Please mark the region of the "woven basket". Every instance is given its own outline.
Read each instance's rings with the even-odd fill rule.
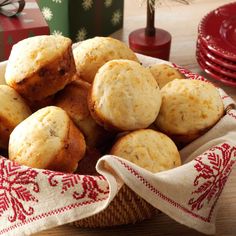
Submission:
[[[134,223],[141,221],[145,219],[149,219],[158,213],[158,210],[152,206],[134,192],[128,187],[124,185],[110,204],[105,210],[97,214],[87,218],[77,221],[72,224],[78,227],[90,228],[105,227],[120,225]]]

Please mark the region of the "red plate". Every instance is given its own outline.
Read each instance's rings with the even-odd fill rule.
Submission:
[[[205,64],[215,71],[221,73],[223,75],[225,75],[231,78],[236,80],[236,72],[235,72],[231,70],[229,70],[215,63],[210,60],[199,50],[198,52],[198,56],[199,56],[201,60],[205,62]]]
[[[236,80],[232,79],[229,77],[225,76],[220,73],[216,71],[215,71],[205,64],[205,62],[201,60],[199,56],[198,55],[198,49],[197,51],[197,59],[198,63],[203,70],[212,78],[216,80],[220,81],[226,85],[228,85],[232,87],[236,87]]]
[[[199,26],[198,31],[204,45],[211,51],[220,56],[236,62],[236,30],[235,32],[236,24],[236,2],[235,2],[220,7],[213,11],[207,14],[202,20]]]
[[[235,63],[232,61],[226,59],[215,54],[204,46],[204,45],[200,43],[202,41],[199,39],[200,42],[199,42],[198,46],[200,51],[211,61],[226,68],[227,69],[236,71],[236,63]]]

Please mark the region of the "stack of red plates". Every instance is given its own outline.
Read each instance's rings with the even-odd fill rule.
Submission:
[[[202,69],[213,78],[222,82],[227,85],[236,87],[236,2],[235,2],[220,7],[213,11],[207,14],[202,20],[199,26],[198,31],[197,50],[196,52],[197,60]]]

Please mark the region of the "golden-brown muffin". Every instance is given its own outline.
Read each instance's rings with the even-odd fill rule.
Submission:
[[[162,133],[149,129],[142,129],[140,130],[131,132],[126,135],[121,137],[114,145],[111,150],[111,154],[125,159],[141,167],[154,173],[174,168],[181,165],[181,160],[180,155],[177,148],[174,143],[169,137]]]
[[[162,99],[162,103],[160,111],[155,123],[157,127],[176,141],[184,144],[189,142],[200,136],[215,124],[224,114],[224,109],[222,100],[216,87],[209,83],[203,81],[197,80],[183,79],[185,80],[173,80],[161,89]]]
[[[109,137],[108,132],[95,122],[91,116],[88,107],[87,98],[89,90],[91,86],[90,84],[82,80],[77,80],[66,86],[62,91],[60,91],[56,96],[55,105],[60,107],[65,110],[74,122],[77,127],[82,131],[85,137],[86,143],[89,147],[100,147],[106,140]]]
[[[68,38],[62,36],[45,35],[41,36],[37,36],[25,39],[19,42],[13,46],[8,62],[5,75],[6,83],[20,93],[25,98],[31,101],[37,100],[38,101],[54,94],[58,91],[65,87],[65,85],[74,80],[74,75],[76,71],[72,50],[72,41]]]
[[[77,72],[82,79],[90,83],[94,80],[95,75],[100,67],[110,60],[117,59],[127,59],[131,60],[138,61],[136,56],[133,51],[132,51],[122,42],[113,38],[107,37],[94,37],[94,38],[86,40],[80,43],[73,51]]]
[[[125,131],[139,129],[148,127],[156,118],[160,108],[161,102],[161,97],[158,85],[149,70],[143,67],[138,63],[134,61],[119,59],[121,60],[113,60],[108,62],[100,68],[93,82],[91,91],[88,97],[90,112],[96,121],[107,129],[111,129],[121,131]]]
[[[49,106],[39,110],[26,119],[17,126],[10,135],[9,146],[9,159],[14,161],[20,164],[35,168],[46,169],[71,173],[75,171],[78,165],[78,162],[84,157],[86,146],[83,135],[70,119],[66,112],[61,108],[53,106]]]
[[[175,79],[185,79],[185,76],[182,74],[175,68],[167,64],[153,64],[155,65],[151,65],[149,68],[152,74],[156,80],[160,88],[160,89],[166,85],[169,82]]]
[[[22,97],[12,88],[6,85],[0,85],[0,138],[0,148],[5,148],[5,150],[8,146],[8,142],[10,134],[15,127],[22,121],[32,114],[29,108]]]

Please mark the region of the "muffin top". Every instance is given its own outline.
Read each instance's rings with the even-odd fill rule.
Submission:
[[[9,147],[9,156],[11,160],[17,160],[18,162],[23,159],[22,163],[26,162],[28,166],[35,166],[38,168],[43,168],[49,165],[52,160],[51,158],[55,156],[59,151],[64,144],[65,140],[67,136],[69,125],[69,118],[65,111],[60,108],[52,106],[50,106],[41,109],[34,113],[18,125],[13,131],[10,136]]]
[[[68,47],[71,46],[72,42],[70,39],[62,36],[46,35],[37,36],[25,39],[19,42],[13,46],[8,62],[5,75],[6,82],[9,84],[13,79],[17,84],[25,78],[30,76],[44,66],[48,64],[58,57],[62,56]]]
[[[156,121],[156,125],[162,130],[170,134],[180,135],[185,134],[192,134],[197,133],[202,130],[209,128],[215,124],[222,116],[224,111],[223,103],[217,88],[210,83],[198,80],[193,80],[185,79],[177,80],[172,81],[167,84],[161,89],[162,99],[162,105],[158,116]]]
[[[111,150],[111,154],[116,155],[129,161],[141,167],[154,173],[161,171],[167,170],[175,167],[180,166],[181,162],[180,155],[173,141],[169,137],[162,133],[149,129],[142,129],[144,130],[133,131],[122,137],[115,143]]]
[[[94,78],[96,73],[101,66],[107,62],[114,59],[127,59],[131,60],[138,61],[136,56],[133,51],[132,51],[122,42],[118,40],[108,37],[95,37],[84,41],[76,47],[73,51],[74,56],[75,60],[76,68],[81,78],[86,81],[91,83]]]
[[[30,167],[44,169],[48,169],[58,171],[71,173],[75,171],[78,165],[78,161],[84,156],[86,147],[84,137],[80,131],[75,126],[65,111],[58,107],[52,106],[48,106],[37,111],[18,125],[11,133],[9,143],[9,159],[12,160],[21,165],[26,165]]]
[[[161,97],[158,85],[149,70],[143,67],[139,63],[129,60],[113,60],[108,62],[100,68],[95,77],[89,97],[89,105],[92,115],[95,115],[95,120],[100,119],[102,125],[119,130],[131,130],[145,128],[151,124],[155,120],[160,108],[161,102]]]
[[[152,74],[156,80],[160,88],[164,87],[167,83],[175,79],[185,79],[185,76],[182,74],[175,68],[174,67],[167,64],[153,64],[155,65],[151,65],[149,68]]]

